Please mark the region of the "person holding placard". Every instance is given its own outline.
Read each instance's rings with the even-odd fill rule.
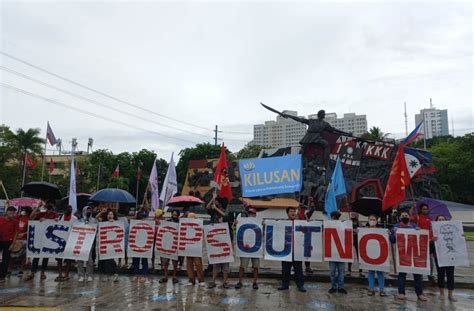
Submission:
[[[83,282],[85,281],[90,282],[94,279],[92,278],[94,265],[93,255],[95,252],[95,242],[94,242],[87,261],[79,260],[77,262],[77,268],[79,279],[78,277],[78,282]],[[92,206],[85,206],[82,211],[82,216],[78,221],[85,224],[95,224],[96,220],[92,214]]]
[[[410,229],[418,229],[417,225],[410,221],[410,216],[408,211],[404,210],[400,212],[400,221],[391,229],[390,239],[392,243],[396,243],[396,234],[397,230]],[[406,298],[405,286],[407,273],[399,272],[398,275],[398,294],[399,292],[398,299],[401,300],[405,300]],[[427,301],[427,297],[423,295],[422,280],[422,274],[413,274],[415,285],[415,291],[420,301]]]
[[[134,274],[131,280],[131,282],[136,283],[138,280],[141,284],[146,282],[146,275],[148,275],[148,258],[144,257],[141,258],[137,257],[133,257],[132,260],[133,274]],[[137,213],[136,218],[138,220],[143,220],[147,218],[148,217],[148,213],[147,211],[142,209]],[[127,220],[126,227],[128,230],[126,228],[126,232],[130,230],[130,227]],[[127,249],[128,239],[127,240],[125,246],[125,250]],[[140,268],[140,263],[141,261],[142,269],[140,269]],[[128,236],[127,232],[125,236]],[[125,255],[125,258],[127,258],[127,255]]]
[[[242,282],[245,271],[245,270],[248,266],[251,259],[252,264],[253,274],[253,286],[252,284],[253,289],[257,290],[259,288],[257,283],[258,279],[258,273],[260,265],[260,258],[258,258],[240,257],[239,277],[239,281],[234,288],[239,289],[243,287]],[[249,208],[248,211],[240,214],[240,217],[250,217],[255,218],[257,214],[257,210],[254,208]]]
[[[101,261],[104,272],[106,275],[102,281],[107,282],[111,276],[113,282],[119,282],[118,275],[118,270],[117,265],[114,259],[107,259],[99,260],[99,264]],[[112,223],[118,220],[116,213],[110,209],[103,209],[95,218],[100,222],[110,222]]]
[[[16,229],[15,237],[13,243],[19,243],[22,245],[21,249],[25,250],[25,251],[20,251],[17,253],[11,253],[12,258],[20,262],[19,271],[17,275],[19,277],[23,277],[23,273],[26,267],[26,249],[27,242],[28,226],[29,218],[32,211],[31,207],[22,207],[19,214],[16,218],[18,221],[18,225]],[[10,263],[9,272],[13,268],[14,260],[11,260]]]
[[[445,295],[445,275],[447,280],[448,298],[451,301],[457,301],[453,296],[454,292],[454,274],[455,266],[448,266],[440,267],[438,261],[435,250],[433,253],[438,274],[438,278],[437,282],[440,295],[440,299],[444,299]],[[438,215],[434,221],[447,221],[446,217],[443,215]],[[435,241],[439,238],[437,236],[433,236],[433,240]]]
[[[30,216],[30,220],[37,220],[41,221],[48,220],[58,220],[59,215],[54,211],[54,205],[49,201],[44,208],[41,203],[35,208],[34,208]],[[31,270],[30,274],[25,278],[25,281],[33,280],[34,276],[38,269],[39,263],[39,258],[34,258],[32,261]],[[41,272],[40,279],[42,280],[46,279],[46,274],[45,272],[48,265],[49,258],[42,258]]]
[[[384,273],[383,271],[379,271],[369,270],[368,273],[369,290],[368,293],[369,296],[373,296],[375,293],[375,274],[377,274],[378,283],[379,287],[379,296],[384,297],[388,295],[384,292]],[[382,227],[378,224],[377,220],[379,218],[374,214],[373,214],[368,217],[368,222],[366,226],[366,227],[371,228],[378,228]]]
[[[331,294],[338,292],[343,294],[347,294],[347,292],[344,288],[344,272],[345,266],[344,262],[334,261],[329,261],[330,273],[331,287],[328,292]],[[339,221],[341,214],[339,211],[334,211],[330,214],[331,220],[335,220]]]
[[[56,259],[58,266],[58,270],[59,274],[57,278],[55,280],[56,282],[67,281],[69,280],[69,274],[71,266],[74,261],[74,260],[58,258]],[[59,217],[59,221],[70,222],[72,222],[77,221],[77,217],[72,214],[72,206],[67,204],[65,213]],[[64,265],[63,267],[63,262],[65,265],[65,271],[63,271]]]
[[[304,280],[303,276],[302,261],[294,261],[294,256],[292,253],[293,259],[291,262],[283,261],[281,262],[282,266],[282,281],[281,285],[277,290],[288,290],[290,281],[291,269],[293,266],[294,272],[295,283],[297,284],[298,291],[303,292],[307,291],[304,286]],[[286,211],[289,220],[293,221],[297,219],[297,211],[295,207],[287,207]]]
[[[162,256],[161,261],[161,265],[164,273],[164,277],[158,281],[160,282],[158,283],[164,283],[168,282],[168,271],[170,260],[169,258],[163,258]],[[178,260],[171,260],[173,267],[173,274],[172,283],[176,285],[179,281],[177,277],[178,265]],[[180,214],[179,210],[173,210],[171,213],[171,217],[170,221],[175,223],[179,223]]]
[[[416,224],[419,229],[427,230],[429,231],[430,245],[429,243],[430,253],[429,257],[430,263],[430,273],[428,276],[429,281],[434,282],[435,280],[433,276],[433,269],[434,265],[433,262],[434,244],[433,238],[432,225],[431,226],[432,221],[429,215],[429,206],[426,204],[420,204],[417,215],[414,212],[414,208],[411,209],[412,219]]]
[[[187,273],[189,280],[187,286],[191,286],[195,285],[196,281],[196,275],[200,286],[204,286],[205,285],[205,281],[203,267],[202,258],[200,257],[186,256],[186,263]],[[187,213],[187,217],[185,218],[190,218],[192,219],[196,218],[196,214],[188,211]]]
[[[17,226],[18,226],[18,221],[15,217],[16,211],[15,207],[9,206],[6,211],[6,217],[0,217],[0,252],[2,252],[2,262],[0,266],[0,283],[5,281],[5,279],[9,264],[10,260],[10,248],[14,239]]]

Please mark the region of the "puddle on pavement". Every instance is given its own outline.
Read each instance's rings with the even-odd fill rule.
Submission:
[[[239,305],[246,304],[247,302],[247,300],[243,298],[239,297],[226,297],[220,301],[221,304],[230,305]]]
[[[307,308],[314,310],[326,311],[330,311],[335,310],[336,305],[329,303],[326,302],[315,300],[308,302],[306,305]]]
[[[4,288],[0,289],[0,294],[10,294],[21,293],[30,291],[30,288],[26,287],[18,287],[16,288]]]
[[[173,293],[166,293],[168,294],[155,295],[151,297],[151,300],[157,302],[161,302],[172,301],[176,300],[176,295]]]

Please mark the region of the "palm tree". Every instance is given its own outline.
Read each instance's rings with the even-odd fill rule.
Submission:
[[[23,155],[27,152],[31,154],[41,154],[43,151],[43,144],[45,143],[45,139],[39,137],[40,133],[40,128],[33,129],[29,129],[25,132],[23,129],[19,128],[13,138],[16,151],[21,152]]]
[[[390,133],[385,133],[378,127],[374,126],[369,129],[369,132],[364,133],[361,137],[364,139],[374,140],[378,140],[381,141],[385,140]]]

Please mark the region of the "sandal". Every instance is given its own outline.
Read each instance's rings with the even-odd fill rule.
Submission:
[[[216,283],[212,282],[208,285],[208,289],[211,289],[216,287]]]
[[[226,282],[223,283],[223,288],[226,289],[230,288],[229,287],[229,284]]]
[[[63,281],[63,277],[61,276],[59,276],[54,279],[55,282],[59,282]]]
[[[259,290],[258,284],[257,283],[253,283],[253,287],[252,285],[253,289],[257,290],[258,288]]]
[[[384,291],[380,291],[379,295],[382,297],[386,297],[387,295]]]
[[[375,294],[374,290],[369,290],[368,292],[368,296],[373,296]]]
[[[29,274],[29,275],[25,277],[24,281],[29,281],[34,279],[35,275],[36,274]]]
[[[160,284],[168,282],[168,279],[167,278],[163,278],[159,280],[159,283],[162,283]]]
[[[40,279],[42,280],[44,280],[48,277],[44,274],[41,274]]]
[[[172,281],[173,284],[176,284],[180,281],[176,278],[173,278]]]

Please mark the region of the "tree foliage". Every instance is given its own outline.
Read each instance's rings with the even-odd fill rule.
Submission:
[[[369,129],[369,132],[364,133],[361,137],[361,138],[371,140],[378,140],[382,141],[382,140],[386,139],[389,134],[390,133],[385,133],[378,127],[374,126]]]
[[[263,146],[251,144],[249,143],[239,151],[236,154],[236,158],[238,159],[240,159],[257,158],[263,148],[264,149],[266,148]]]

